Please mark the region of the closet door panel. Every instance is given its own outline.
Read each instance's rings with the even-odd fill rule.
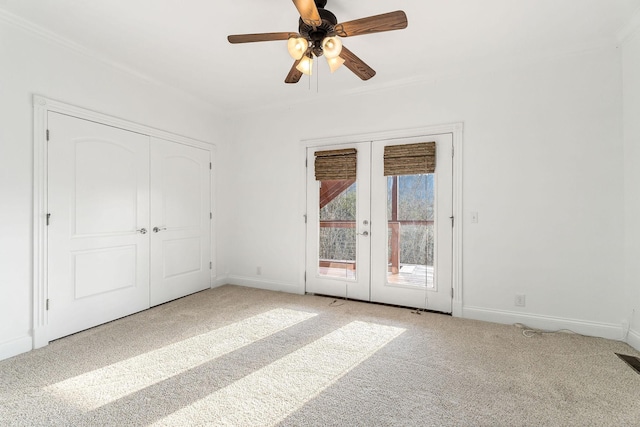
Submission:
[[[151,149],[151,305],[157,305],[210,287],[210,153],[202,149],[152,137]]]
[[[49,340],[55,339],[149,308],[149,239],[146,231],[149,226],[149,137],[144,135],[65,115],[49,112],[48,125],[51,136],[48,147],[48,202],[50,221],[48,228],[48,260]]]

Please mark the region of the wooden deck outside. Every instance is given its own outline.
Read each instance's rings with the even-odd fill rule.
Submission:
[[[432,266],[416,265],[401,265],[398,274],[387,273],[387,279],[388,283],[398,285],[423,286],[433,283],[434,270]],[[352,264],[323,262],[320,266],[318,271],[321,276],[332,278],[350,280],[355,280],[356,276],[356,267]]]

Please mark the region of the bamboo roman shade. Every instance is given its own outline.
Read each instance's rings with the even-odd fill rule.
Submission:
[[[421,143],[402,145],[384,146],[384,176],[409,175],[431,173],[435,173],[436,159],[436,142]]]
[[[317,181],[356,179],[357,163],[357,150],[353,148],[348,149],[320,151],[315,152],[315,176]]]

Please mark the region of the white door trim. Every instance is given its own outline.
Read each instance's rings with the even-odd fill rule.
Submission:
[[[462,196],[463,184],[463,132],[464,126],[462,122],[414,128],[349,135],[343,135],[323,138],[305,139],[301,141],[300,158],[306,160],[307,148],[362,142],[368,142],[417,137],[425,137],[436,134],[451,133],[453,137],[453,206],[454,218],[452,268],[452,286],[453,292],[452,315],[456,317],[462,317],[462,294],[463,290],[462,279],[463,200]],[[305,286],[304,277],[306,258],[306,250],[302,248],[300,258],[298,262],[301,281],[301,292],[304,293]],[[301,162],[302,168],[300,173],[301,179],[300,194],[306,194],[306,163]],[[301,212],[306,216],[306,196],[301,198]],[[305,241],[300,245],[305,247]]]
[[[90,110],[37,95],[33,95],[34,124],[33,129],[34,158],[33,181],[33,319],[32,336],[34,349],[48,345],[48,319],[46,306],[48,285],[47,280],[47,246],[46,219],[48,210],[47,189],[48,183],[47,118],[48,112],[55,112],[162,139],[200,148],[209,151],[213,170],[216,166],[215,145],[180,135],[175,134]],[[215,173],[211,173],[211,211],[215,219],[214,209],[215,205]],[[213,263],[215,252],[214,224],[212,221],[211,234],[211,255]],[[212,278],[215,277],[215,265],[212,271]]]

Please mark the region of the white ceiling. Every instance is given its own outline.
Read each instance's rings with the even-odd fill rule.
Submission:
[[[0,8],[82,46],[100,56],[154,80],[182,90],[227,110],[237,110],[251,106],[292,101],[309,92],[310,83],[305,76],[297,85],[287,85],[283,82],[292,64],[284,41],[233,45],[227,42],[226,35],[263,32],[297,31],[297,12],[291,0],[116,0],[98,1],[76,0],[0,0]],[[639,0],[329,0],[326,8],[336,14],[340,22],[397,10],[405,10],[410,25],[404,30],[343,39],[346,46],[378,72],[373,79],[363,82],[344,67],[331,76],[324,62],[312,80],[314,94],[318,91],[327,96],[391,85],[482,62],[503,60],[510,57],[575,51],[616,42],[616,36],[639,10]]]

